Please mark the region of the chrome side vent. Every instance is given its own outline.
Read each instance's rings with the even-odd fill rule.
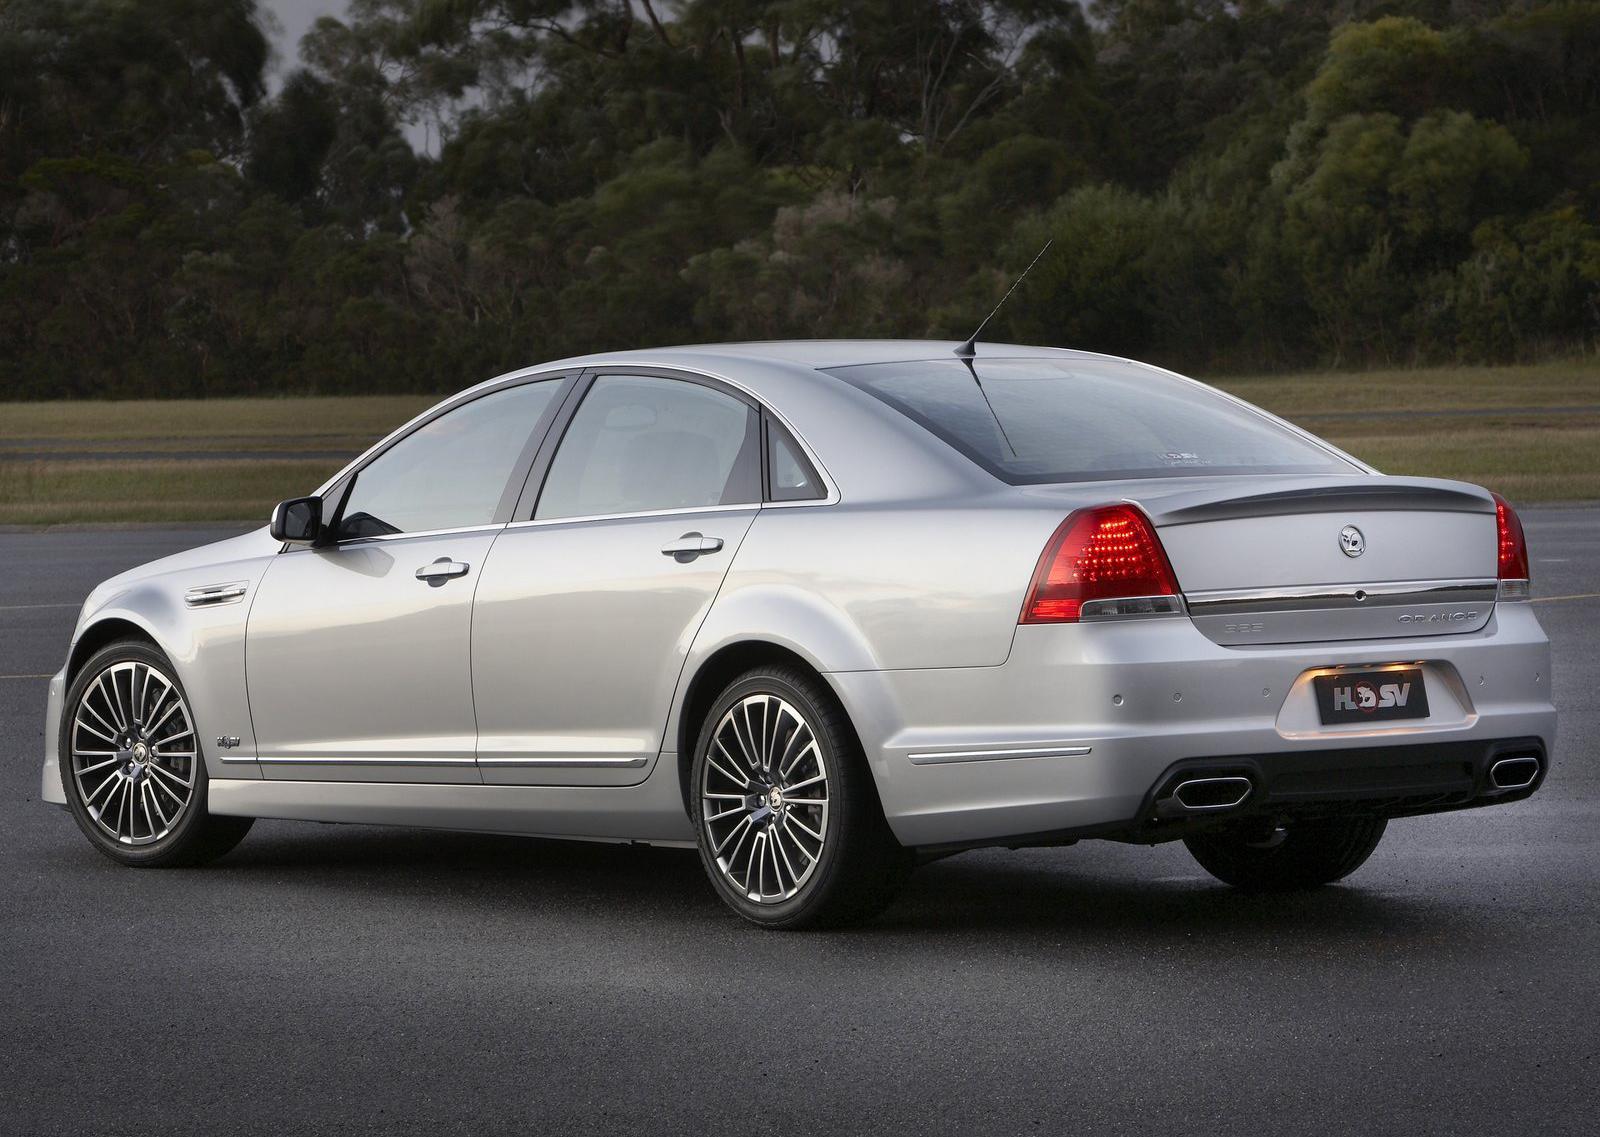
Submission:
[[[230,583],[201,586],[187,590],[184,597],[186,605],[191,608],[212,607],[236,602],[243,598],[248,589],[248,582],[232,582]]]

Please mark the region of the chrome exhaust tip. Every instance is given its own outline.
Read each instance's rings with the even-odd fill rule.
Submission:
[[[1538,778],[1541,768],[1539,758],[1529,755],[1522,755],[1498,760],[1491,765],[1488,776],[1491,786],[1497,790],[1517,790],[1527,788]]]
[[[1250,778],[1242,776],[1220,776],[1188,779],[1176,784],[1170,798],[1186,813],[1195,813],[1228,810],[1243,804],[1253,792],[1253,784]]]

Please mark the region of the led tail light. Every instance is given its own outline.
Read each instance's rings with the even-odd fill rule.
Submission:
[[[1498,494],[1492,494],[1496,507],[1498,539],[1498,576],[1500,583],[1499,593],[1502,600],[1527,598],[1530,591],[1529,559],[1523,527],[1514,509]]]
[[[1023,624],[1071,622],[1108,616],[1174,614],[1182,612],[1177,580],[1151,522],[1137,506],[1118,504],[1076,511],[1061,524],[1047,544],[1035,570],[1020,620]]]

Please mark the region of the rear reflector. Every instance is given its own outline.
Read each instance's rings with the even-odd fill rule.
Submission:
[[[1515,510],[1498,494],[1492,494],[1496,505],[1498,537],[1498,578],[1503,581],[1528,581],[1530,577],[1528,553],[1523,528]]]
[[[1135,506],[1120,504],[1076,511],[1061,524],[1047,544],[1037,566],[1020,619],[1023,624],[1069,622],[1096,616],[1164,614],[1181,612],[1176,578],[1150,520]]]

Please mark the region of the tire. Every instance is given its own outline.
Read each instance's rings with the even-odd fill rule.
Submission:
[[[174,867],[204,864],[227,853],[243,839],[254,819],[209,815],[207,808],[209,782],[195,721],[181,684],[165,654],[147,642],[126,639],[104,647],[85,662],[67,689],[59,739],[60,775],[69,810],[91,843],[107,857],[129,867]]]
[[[1309,889],[1342,879],[1360,867],[1371,856],[1386,830],[1386,819],[1370,816],[1311,819],[1290,823],[1266,841],[1260,840],[1260,830],[1228,829],[1185,837],[1185,845],[1198,863],[1211,875],[1228,884],[1247,891],[1284,891]]]
[[[876,789],[852,727],[833,693],[815,676],[794,666],[756,668],[733,681],[713,704],[696,741],[689,795],[702,863],[719,897],[743,918],[767,928],[839,927],[869,919],[888,905],[914,865],[914,856],[895,840],[883,816]]]

